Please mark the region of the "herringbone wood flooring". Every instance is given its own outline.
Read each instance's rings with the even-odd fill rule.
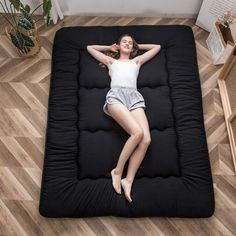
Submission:
[[[0,50],[0,183],[0,235],[117,235],[236,235],[236,180],[226,127],[221,100],[217,83],[217,77],[222,66],[216,66],[212,65],[205,41],[209,33],[194,25],[196,19],[189,19],[117,17],[71,16],[65,18],[56,25],[51,24],[48,28],[44,28],[42,20],[37,23],[39,29],[42,46],[40,53],[35,57],[27,59],[20,58],[4,33],[5,21],[1,16],[0,21],[1,26]],[[211,218],[202,219],[160,218],[146,218],[133,219],[129,218],[103,217],[76,219],[55,219],[45,218],[40,215],[38,209],[42,172],[49,88],[52,44],[55,32],[60,28],[66,26],[119,25],[137,25],[140,24],[159,25],[184,24],[192,27],[196,41],[203,99],[205,125],[213,175],[216,201],[216,212]]]

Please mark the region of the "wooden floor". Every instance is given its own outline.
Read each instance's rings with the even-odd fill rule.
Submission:
[[[117,17],[70,16],[65,18],[56,25],[51,24],[46,30],[41,20],[37,24],[39,29],[42,48],[38,56],[28,59],[20,58],[2,30],[6,24],[2,16],[0,20],[1,29],[0,45],[0,183],[0,235],[71,235],[174,235],[236,235],[236,180],[223,111],[217,83],[217,77],[222,66],[216,66],[212,65],[205,41],[209,33],[194,25],[196,19],[188,19]],[[202,90],[206,133],[214,182],[216,205],[215,213],[211,218],[201,219],[153,217],[137,218],[118,218],[114,216],[77,219],[64,218],[55,219],[45,218],[40,215],[38,209],[42,173],[47,114],[47,109],[51,64],[51,56],[52,44],[55,33],[58,29],[65,26],[120,25],[143,25],[141,24],[156,25],[163,25],[182,24],[191,26],[195,36],[196,42]]]

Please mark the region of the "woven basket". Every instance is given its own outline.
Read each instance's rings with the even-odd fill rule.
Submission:
[[[30,51],[27,52],[18,48],[13,44],[18,53],[21,57],[28,57],[33,56],[39,53],[41,46],[38,33],[36,23],[35,25],[35,21],[33,21],[34,25],[34,29],[27,30],[23,29],[22,32],[23,33],[31,38],[34,43],[35,46],[34,47],[30,47]],[[11,40],[10,33],[12,31],[12,27],[10,28],[6,26],[5,29],[6,34],[9,40],[12,42]]]

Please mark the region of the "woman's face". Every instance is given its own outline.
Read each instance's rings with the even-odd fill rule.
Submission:
[[[125,53],[129,53],[132,52],[133,48],[133,42],[132,38],[128,36],[125,36],[121,39],[120,44],[120,50]]]

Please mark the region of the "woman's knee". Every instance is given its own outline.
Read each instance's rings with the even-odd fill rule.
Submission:
[[[151,138],[149,134],[143,134],[142,142],[144,144],[142,145],[149,146],[151,142]]]
[[[144,133],[142,128],[140,127],[136,127],[133,131],[132,129],[131,135],[133,138],[139,142],[142,140]]]
[[[109,106],[109,111],[113,119],[117,122],[126,130],[128,134],[139,141],[141,141],[141,140],[143,136],[143,130],[141,126],[138,123],[132,116],[129,112],[127,108],[123,105],[118,103],[119,104],[116,104]]]

